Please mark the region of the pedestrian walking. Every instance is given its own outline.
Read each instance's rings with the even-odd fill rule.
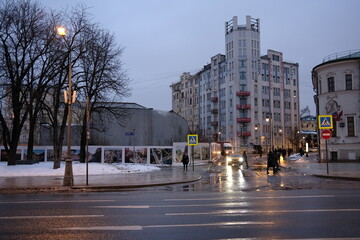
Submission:
[[[247,168],[249,168],[249,165],[248,164],[246,151],[244,151],[243,154],[243,159],[246,164]]]
[[[269,174],[269,168],[272,168],[273,170],[273,174],[277,173],[276,172],[276,168],[275,164],[274,153],[271,151],[270,151],[267,156],[267,174]]]
[[[189,162],[189,159],[187,147],[185,147],[184,153],[182,158],[183,168],[184,171],[187,171],[188,166]]]

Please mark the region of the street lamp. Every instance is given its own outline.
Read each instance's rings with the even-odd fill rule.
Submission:
[[[279,133],[281,141],[281,146],[283,150],[283,138],[282,129],[279,129]]]
[[[266,122],[269,122],[270,130],[270,150],[273,150],[273,144],[272,146],[273,140],[272,140],[273,138],[273,134],[272,123],[272,119],[271,115],[267,115],[266,120]]]
[[[257,133],[258,127],[256,124],[254,128],[255,132],[255,142],[257,145],[261,145],[259,144],[258,143],[258,138]]]
[[[64,187],[65,186],[73,186],[74,184],[73,173],[72,165],[71,152],[71,127],[72,117],[71,104],[75,102],[76,96],[76,91],[72,91],[72,78],[71,57],[71,47],[67,44],[65,39],[66,33],[66,28],[62,27],[58,27],[57,32],[60,36],[64,37],[65,43],[68,48],[69,55],[68,60],[68,91],[64,90],[64,102],[68,104],[68,119],[67,140],[67,150],[65,170],[63,182]]]

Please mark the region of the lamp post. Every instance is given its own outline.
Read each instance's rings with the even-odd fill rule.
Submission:
[[[282,129],[279,129],[279,133],[281,141],[281,147],[283,150],[283,138]]]
[[[65,163],[66,163],[65,168],[65,170],[63,182],[63,186],[73,186],[74,184],[73,173],[72,165],[71,152],[71,127],[72,117],[71,104],[75,102],[76,96],[76,91],[72,91],[72,78],[71,57],[71,50],[70,46],[68,46],[65,40],[65,44],[66,44],[68,48],[69,53],[68,62],[68,90],[64,92],[64,102],[68,104],[68,119],[67,140],[67,153]],[[58,27],[57,29],[57,33],[65,39],[66,33],[66,29],[63,27]]]
[[[270,150],[273,150],[273,134],[272,123],[272,119],[271,115],[268,115],[266,118],[266,122],[269,122],[270,132]]]
[[[258,127],[256,124],[254,128],[255,132],[255,141],[256,145],[261,145],[259,144],[258,143],[258,136],[257,135]]]

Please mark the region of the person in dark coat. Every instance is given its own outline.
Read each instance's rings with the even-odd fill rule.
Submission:
[[[248,164],[246,151],[244,151],[242,157],[243,155],[243,159],[246,164],[247,168],[249,168],[249,165]]]
[[[188,166],[189,162],[189,158],[187,149],[186,147],[181,161],[183,164],[183,168],[184,172],[185,170],[187,171]]]
[[[274,152],[270,151],[267,156],[267,174],[269,174],[269,169],[271,166],[273,170],[273,174],[277,173],[276,172],[275,159]]]

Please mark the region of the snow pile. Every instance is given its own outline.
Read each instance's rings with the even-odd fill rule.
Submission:
[[[53,169],[53,162],[43,162],[36,164],[29,165],[25,165],[7,166],[7,162],[0,162],[0,177],[28,176],[63,176],[65,169],[65,162],[61,162],[61,167],[58,169]],[[152,165],[138,164],[110,164],[92,163],[88,163],[88,171],[89,175],[116,174],[132,173],[136,173],[154,171],[160,170],[160,168],[156,166]],[[86,175],[86,163],[72,162],[73,170],[73,175]]]

